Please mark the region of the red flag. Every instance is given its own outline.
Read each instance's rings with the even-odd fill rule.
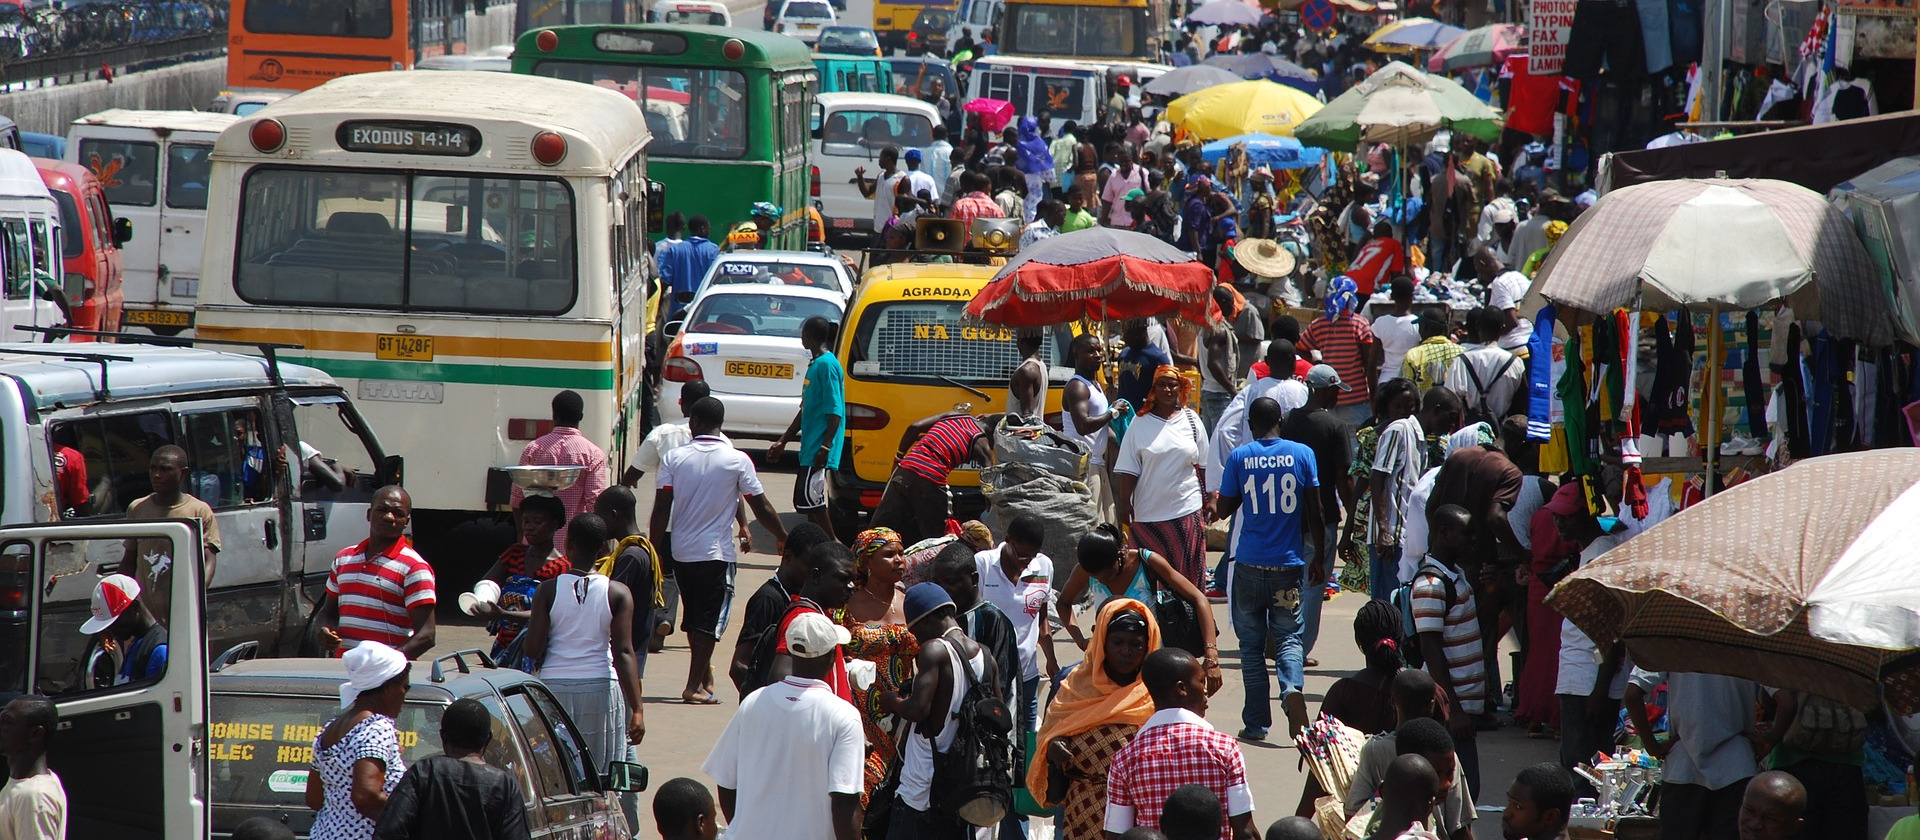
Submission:
[[[108,64],[103,61],[101,68],[101,75],[104,80],[110,84],[113,82],[113,72]]]

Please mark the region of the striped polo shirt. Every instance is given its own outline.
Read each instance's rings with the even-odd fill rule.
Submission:
[[[952,469],[968,460],[971,442],[985,432],[976,419],[967,415],[960,415],[937,421],[899,460],[900,467],[940,485],[945,485]]]
[[[335,558],[327,583],[327,592],[338,601],[339,621],[338,632],[342,639],[341,649],[349,648],[363,641],[377,641],[397,648],[411,636],[413,626],[409,613],[412,608],[436,605],[434,574],[431,567],[404,536],[382,553],[369,557],[366,541],[342,551]]]
[[[1323,318],[1316,319],[1306,328],[1298,345],[1299,351],[1319,350],[1322,363],[1330,365],[1352,389],[1341,393],[1336,404],[1342,406],[1367,404],[1370,400],[1370,381],[1366,374],[1363,349],[1375,340],[1371,329],[1366,320],[1351,312],[1347,312],[1334,321]]]

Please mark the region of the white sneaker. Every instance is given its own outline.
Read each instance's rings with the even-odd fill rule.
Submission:
[[[1730,456],[1750,456],[1763,454],[1764,445],[1759,441],[1749,437],[1741,436],[1736,436],[1721,445],[1720,454]]]

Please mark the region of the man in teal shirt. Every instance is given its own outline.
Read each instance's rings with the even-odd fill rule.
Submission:
[[[799,412],[788,429],[768,449],[769,462],[780,459],[788,442],[797,434],[800,439],[799,459],[801,470],[795,484],[793,502],[796,509],[836,539],[828,506],[828,473],[838,467],[841,455],[840,445],[846,412],[842,368],[830,348],[836,336],[837,325],[823,317],[813,316],[801,326],[801,342],[813,357],[807,368]]]

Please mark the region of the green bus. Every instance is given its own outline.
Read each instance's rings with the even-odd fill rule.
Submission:
[[[747,220],[754,202],[771,200],[785,211],[766,248],[797,250],[805,247],[808,220],[810,121],[818,77],[809,47],[794,38],[755,30],[667,24],[553,26],[530,30],[519,36],[513,54],[513,72],[576,81],[614,89],[634,100],[642,110],[653,138],[648,150],[648,175],[665,186],[666,207],[690,217],[703,214],[712,224],[714,241],[722,242],[732,225]]]

